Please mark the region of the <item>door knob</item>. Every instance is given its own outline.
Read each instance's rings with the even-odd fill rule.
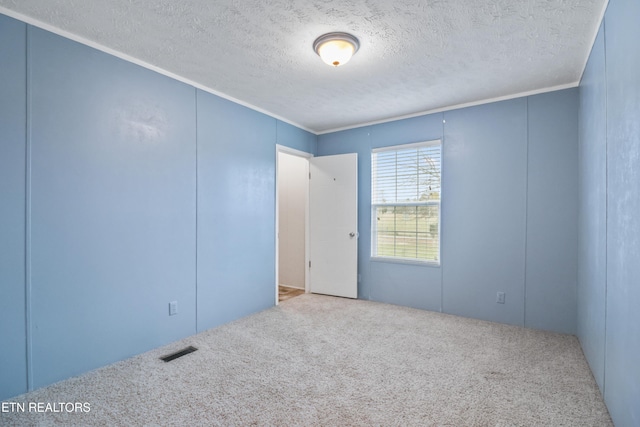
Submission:
[[[350,232],[349,235],[350,239],[351,238],[355,237],[356,233],[352,232]]]

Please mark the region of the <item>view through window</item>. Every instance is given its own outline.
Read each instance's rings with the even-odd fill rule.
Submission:
[[[372,257],[400,259],[439,263],[440,257],[440,211],[441,189],[441,140],[432,141],[388,147],[373,150],[372,155]]]

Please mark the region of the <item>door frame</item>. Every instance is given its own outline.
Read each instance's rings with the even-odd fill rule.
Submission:
[[[279,167],[278,158],[280,153],[291,155],[305,159],[307,164],[307,176],[309,171],[309,159],[315,156],[312,154],[278,144],[276,144],[275,179],[275,270],[275,305],[279,305],[279,213],[279,184],[278,180],[279,174]],[[305,194],[305,270],[305,293],[309,293],[309,202],[309,179],[306,177]]]

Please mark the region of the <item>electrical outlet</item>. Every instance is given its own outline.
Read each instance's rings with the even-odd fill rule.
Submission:
[[[177,314],[178,312],[178,310],[177,301],[173,301],[169,303],[169,315],[172,316]]]
[[[505,293],[503,292],[497,292],[497,297],[496,302],[500,304],[504,304],[505,302]]]

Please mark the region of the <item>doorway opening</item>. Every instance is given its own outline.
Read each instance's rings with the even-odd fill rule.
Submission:
[[[308,153],[282,146],[276,144],[276,265],[275,298],[276,305],[281,301],[309,292],[309,276],[308,272],[309,258],[309,159],[313,156]]]

